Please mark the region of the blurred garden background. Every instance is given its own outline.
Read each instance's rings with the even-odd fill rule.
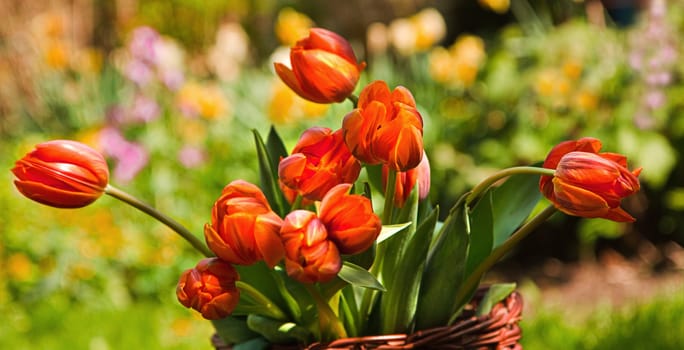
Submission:
[[[103,152],[112,166],[112,182],[159,208],[200,235],[222,186],[237,178],[258,181],[252,128],[265,135],[273,124],[291,149],[303,128],[315,125],[335,127],[352,106],[347,102],[329,106],[309,103],[296,96],[273,74],[272,63],[286,59],[289,47],[314,25],[332,30],[351,41],[359,58],[368,62],[360,85],[379,78],[411,89],[425,121],[425,145],[432,167],[432,202],[449,208],[462,193],[497,168],[542,161],[550,148],[561,141],[589,135],[603,140],[604,150],[627,154],[631,168],[642,167],[642,191],[623,205],[638,220],[633,225],[558,215],[529,237],[487,277],[492,280],[517,281],[527,303],[523,323],[523,345],[528,349],[681,349],[684,345],[684,165],[684,60],[681,55],[684,26],[684,2],[676,0],[352,0],[348,1],[282,0],[49,0],[0,0],[0,165],[0,283],[0,349],[210,349],[211,325],[175,301],[175,288],[179,274],[195,264],[198,254],[166,227],[108,197],[78,211],[43,207],[22,197],[12,185],[12,163],[41,141],[59,138],[77,139]]]

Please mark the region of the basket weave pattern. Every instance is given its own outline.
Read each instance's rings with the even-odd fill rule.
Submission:
[[[293,350],[297,349],[312,350],[336,349],[359,350],[373,349],[382,350],[423,349],[472,349],[521,350],[522,346],[518,342],[521,337],[521,330],[518,324],[521,318],[523,306],[523,299],[519,293],[514,292],[502,301],[494,305],[489,313],[481,316],[476,316],[475,311],[478,303],[486,289],[479,289],[472,302],[467,305],[459,319],[453,325],[426,329],[410,334],[398,334],[347,338],[339,339],[329,343],[314,343],[307,346],[283,346],[275,345],[271,346],[271,350]],[[217,350],[229,350],[233,348],[227,345],[215,334],[211,341]]]

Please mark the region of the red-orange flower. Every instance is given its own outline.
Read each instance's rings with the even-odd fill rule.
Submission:
[[[177,297],[180,303],[186,307],[194,309],[201,313],[204,318],[211,320],[221,319],[231,314],[238,303],[239,299],[239,291],[236,287],[235,282],[240,279],[238,273],[233,266],[228,263],[217,258],[206,258],[199,261],[195,268],[189,269],[182,273],[179,280],[176,291]]]
[[[428,197],[430,188],[430,165],[427,157],[424,153],[423,158],[418,166],[405,172],[398,172],[395,187],[394,202],[394,206],[399,208],[403,207],[415,185],[418,182],[419,186],[418,194],[420,201]],[[387,165],[383,165],[382,169],[383,175],[383,186],[387,186],[387,180],[389,169]]]
[[[619,222],[634,222],[634,218],[620,207],[622,199],[639,191],[640,187],[638,176],[643,169],[639,168],[630,172],[627,168],[627,160],[624,155],[604,152],[598,153],[601,147],[601,142],[593,138],[583,138],[579,140],[562,142],[551,150],[544,163],[545,168],[555,169],[555,176],[542,176],[540,180],[540,190],[558,209],[570,215],[592,218],[603,218]]]
[[[206,241],[210,249],[219,257],[228,262],[241,265],[248,265],[263,260],[271,267],[275,266],[284,256],[284,249],[278,233],[283,220],[272,211],[263,193],[257,186],[242,180],[234,180],[223,189],[222,194],[213,206],[211,224],[206,224],[204,232]]]
[[[281,160],[278,171],[281,187],[287,187],[307,199],[313,201],[321,200],[325,194],[333,187],[341,183],[352,183],[358,178],[361,166],[357,159],[353,157],[343,141],[341,130],[333,132],[328,128],[314,127],[308,129],[302,134],[291,155]]]
[[[409,90],[400,86],[391,91],[385,81],[375,81],[364,88],[360,95],[357,108],[345,116],[343,122],[344,138],[346,143],[353,155],[363,162],[370,164],[386,163],[391,169],[398,171],[405,171],[417,167],[423,156],[423,123],[422,118],[416,107],[415,101]]]
[[[360,73],[365,67],[365,63],[357,63],[356,57],[350,44],[344,38],[333,32],[320,28],[312,28],[308,37],[297,42],[290,52],[291,69],[281,63],[274,63],[276,72],[285,84],[300,96],[313,102],[320,103],[326,103],[341,102],[352,93],[359,79]]]
[[[327,229],[315,213],[305,210],[294,210],[285,217],[280,233],[285,246],[285,265],[288,275],[297,280],[304,283],[325,282],[335,277],[341,268],[341,259],[340,254],[335,244],[329,239]]]
[[[327,230],[328,238],[333,241],[341,254],[356,254],[362,252],[371,247],[382,229],[381,219],[373,211],[371,201],[362,195],[350,194],[351,184],[340,184],[331,189],[322,200],[319,210],[319,218]]]
[[[11,171],[17,178],[14,182],[17,189],[25,196],[40,203],[59,208],[78,208],[90,204],[102,195],[108,183],[109,173],[107,163],[102,155],[87,145],[75,141],[65,140],[54,140],[36,145],[34,149],[16,162]]]

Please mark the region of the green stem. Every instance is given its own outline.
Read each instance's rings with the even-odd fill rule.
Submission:
[[[463,305],[468,300],[465,300],[471,292],[475,290],[484,274],[488,271],[503,257],[524,238],[542,223],[552,216],[557,210],[552,204],[539,213],[533,218],[527,222],[516,231],[502,244],[495,249],[491,253],[468,277],[459,289],[455,299],[457,305]],[[458,315],[454,315],[448,323],[452,323]]]
[[[358,104],[358,102],[359,98],[355,95],[354,94],[350,94],[347,98],[349,100],[353,103],[353,108],[357,108]]]
[[[294,211],[295,210],[300,209],[302,204],[303,198],[301,195],[297,195],[294,200],[291,206],[290,211]]]
[[[347,334],[343,324],[327,302],[323,298],[320,293],[313,285],[304,283],[305,287],[314,300],[318,311],[319,327],[321,334],[321,341],[330,341],[336,339],[346,338]]]
[[[384,206],[383,210],[382,223],[386,225],[391,224],[392,217],[394,206],[394,200],[396,189],[397,171],[390,169],[388,172],[388,176],[385,191],[385,197]]]
[[[186,228],[181,224],[157,210],[157,209],[145,203],[131,195],[109,184],[105,188],[104,192],[109,195],[122,201],[136,208],[161,222],[184,238],[187,241],[198,251],[207,257],[214,257],[215,255],[212,251]]]
[[[475,200],[491,186],[500,180],[507,177],[518,174],[541,175],[554,176],[555,170],[546,168],[527,166],[521,166],[519,167],[512,167],[501,170],[493,174],[486,178],[473,188],[470,193],[466,198],[466,206],[470,207],[470,204]]]
[[[240,293],[246,295],[253,300],[259,305],[265,307],[266,312],[261,315],[263,315],[277,320],[286,321],[287,317],[281,309],[267,297],[255,288],[249,284],[242,281],[236,281],[236,286],[240,291]]]

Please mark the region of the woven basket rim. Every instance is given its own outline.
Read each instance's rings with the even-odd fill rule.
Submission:
[[[285,350],[364,349],[392,350],[415,349],[480,349],[517,350],[523,347],[518,343],[523,333],[519,327],[523,306],[523,297],[515,290],[503,300],[495,304],[488,314],[478,316],[474,314],[479,302],[490,286],[481,286],[478,290],[457,321],[451,325],[436,327],[420,330],[410,334],[393,334],[343,338],[327,343],[316,342],[307,346],[295,344],[285,345],[275,344],[271,345],[272,350]],[[232,346],[224,343],[218,335],[214,334],[212,338],[212,343],[217,350],[231,350]]]

